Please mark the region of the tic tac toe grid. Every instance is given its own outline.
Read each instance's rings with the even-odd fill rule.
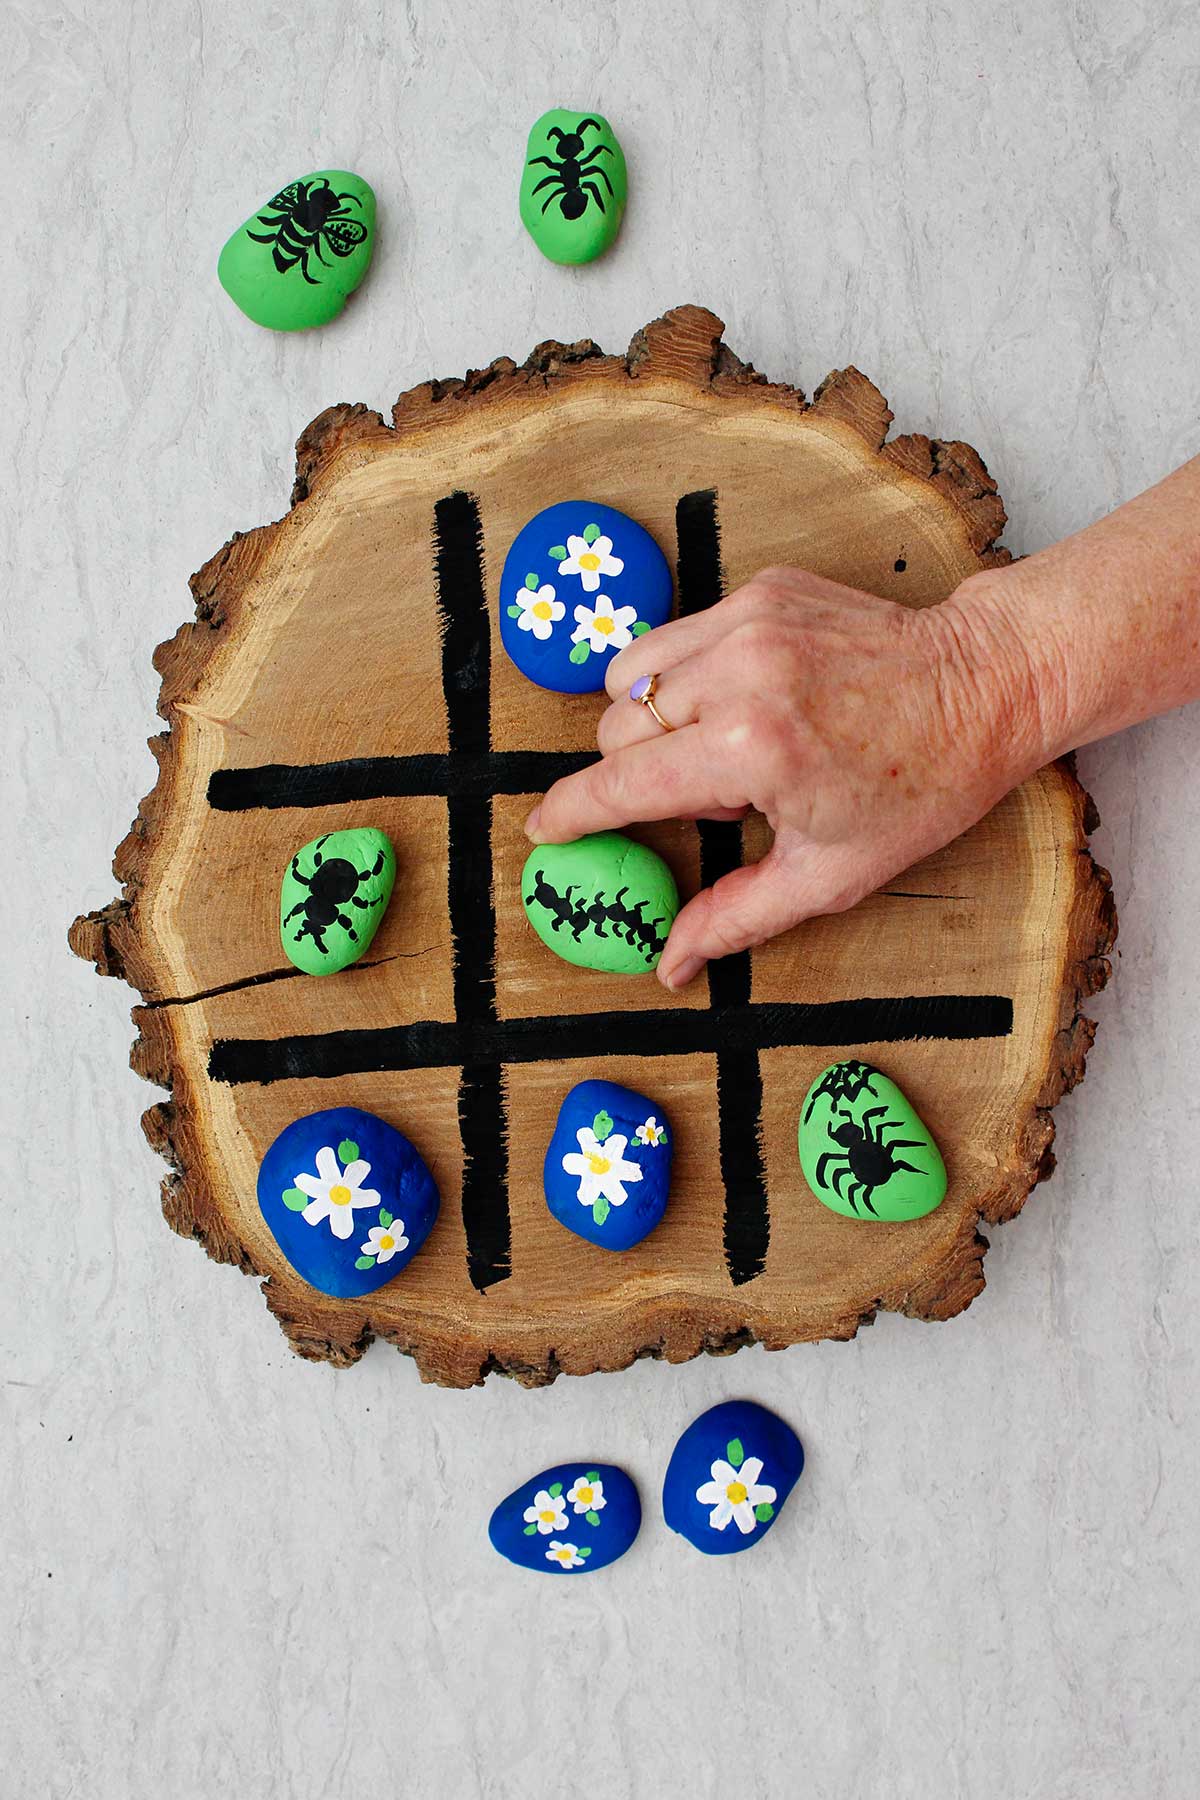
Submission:
[[[723,1245],[730,1284],[738,1287],[763,1272],[770,1235],[770,1208],[761,1150],[761,1052],[776,1048],[1001,1037],[1012,1031],[1012,999],[996,994],[856,998],[800,1003],[752,1001],[752,951],[710,964],[706,1008],[654,1005],[662,990],[646,976],[647,1005],[640,1009],[502,1018],[497,1007],[497,928],[493,875],[493,797],[536,793],[592,761],[596,752],[493,748],[490,632],[478,500],[457,491],[434,504],[432,530],[448,749],[445,753],[360,757],[334,762],[216,770],[209,779],[208,803],[218,811],[319,807],[383,798],[442,798],[448,822],[447,896],[451,938],[453,1017],[266,1039],[219,1037],[211,1047],[208,1068],[212,1080],[233,1085],[428,1068],[457,1069],[463,1215],[469,1280],[481,1292],[508,1278],[511,1266],[506,1065],[574,1059],[710,1056],[714,1059],[720,1171],[724,1187]],[[679,612],[692,614],[716,602],[723,590],[717,493],[700,489],[675,503]],[[735,823],[698,824],[701,883],[709,885],[742,860],[742,827]]]

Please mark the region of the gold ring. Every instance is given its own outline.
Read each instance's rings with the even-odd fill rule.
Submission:
[[[670,732],[676,729],[660,712],[655,702],[655,698],[659,677],[655,673],[637,678],[628,691],[630,699],[647,709],[663,731]]]

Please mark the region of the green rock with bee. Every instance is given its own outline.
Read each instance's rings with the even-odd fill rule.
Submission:
[[[288,183],[231,235],[220,253],[217,273],[222,287],[252,321],[271,330],[292,331],[323,325],[338,315],[367,272],[374,246],[376,207],[374,191],[361,177],[344,170],[321,170]]]

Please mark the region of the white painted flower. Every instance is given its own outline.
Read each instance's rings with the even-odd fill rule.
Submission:
[[[643,1124],[637,1127],[634,1133],[635,1141],[649,1147],[656,1147],[664,1142],[666,1135],[665,1128],[658,1125],[656,1117],[651,1115]]]
[[[749,1535],[756,1527],[755,1507],[776,1501],[776,1489],[759,1481],[763,1466],[761,1459],[749,1457],[736,1469],[725,1459],[715,1460],[711,1466],[711,1479],[696,1491],[697,1502],[713,1508],[708,1521],[713,1530],[724,1530],[732,1518],[743,1535]]]
[[[547,1490],[539,1490],[535,1495],[533,1504],[524,1511],[523,1517],[526,1524],[536,1525],[539,1534],[546,1535],[553,1531],[566,1529],[568,1520],[562,1496],[552,1496]]]
[[[517,621],[519,630],[531,631],[536,639],[544,641],[550,638],[554,624],[565,616],[565,605],[556,599],[556,590],[552,585],[544,584],[535,591],[523,586],[517,591],[516,602],[521,611]]]
[[[576,1134],[581,1151],[564,1155],[562,1159],[563,1171],[581,1178],[577,1196],[581,1204],[591,1207],[602,1197],[612,1205],[622,1205],[627,1198],[626,1182],[636,1182],[642,1180],[642,1169],[636,1164],[622,1159],[628,1143],[627,1136],[616,1134],[608,1136],[602,1143],[598,1140],[592,1127],[581,1127]]]
[[[409,1246],[409,1239],[404,1234],[404,1221],[395,1218],[390,1226],[374,1225],[369,1229],[367,1241],[360,1246],[360,1255],[375,1257],[378,1264],[385,1264]]]
[[[607,594],[597,594],[593,608],[580,603],[573,610],[577,623],[571,635],[573,644],[586,641],[591,652],[602,653],[610,649],[622,650],[632,642],[633,634],[630,628],[637,620],[636,607],[624,606],[614,610],[612,599]]]
[[[598,535],[590,544],[584,536],[570,535],[567,539],[567,558],[559,563],[558,570],[560,576],[578,574],[585,592],[596,592],[603,576],[617,577],[623,572],[624,561],[612,555],[613,542],[608,536]]]
[[[603,1484],[601,1480],[589,1481],[586,1475],[580,1475],[566,1494],[567,1501],[571,1503],[576,1514],[601,1511],[606,1504],[603,1492]]]
[[[554,1540],[545,1553],[547,1559],[566,1570],[584,1567],[584,1560],[575,1545]]]
[[[333,1235],[343,1240],[353,1236],[353,1209],[380,1206],[380,1193],[360,1186],[372,1168],[369,1162],[359,1158],[342,1169],[332,1146],[324,1146],[316,1153],[317,1176],[301,1173],[294,1176],[294,1186],[311,1198],[301,1215],[308,1224],[316,1226],[328,1217]]]

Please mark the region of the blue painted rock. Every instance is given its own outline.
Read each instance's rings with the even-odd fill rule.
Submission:
[[[828,1066],[810,1087],[800,1114],[798,1141],[802,1170],[813,1193],[827,1208],[848,1218],[897,1222],[921,1218],[939,1206],[948,1188],[946,1170],[940,1151],[920,1117],[897,1085],[874,1067],[859,1060],[847,1060]]]
[[[576,1085],[564,1098],[544,1163],[544,1189],[549,1212],[572,1232],[604,1248],[622,1252],[642,1241],[661,1220],[667,1203],[673,1152],[673,1135],[661,1108],[642,1094],[608,1081],[593,1078]]]
[[[344,1107],[317,1112],[294,1121],[276,1138],[261,1162],[257,1186],[260,1211],[285,1257],[303,1280],[326,1295],[358,1298],[380,1288],[403,1270],[424,1244],[439,1212],[439,1195],[430,1170],[412,1143],[396,1129],[366,1111]]]
[[[517,535],[505,561],[500,584],[501,638],[509,657],[529,679],[544,688],[567,694],[602,691],[612,655],[671,616],[672,577],[664,554],[647,531],[624,514],[596,502],[574,501],[556,504],[537,514]]]
[[[664,1480],[663,1509],[667,1524],[705,1554],[722,1555],[753,1547],[770,1529],[803,1469],[804,1453],[799,1438],[781,1418],[754,1402],[732,1401],[718,1405],[701,1415],[682,1434],[672,1454]]]
[[[530,1479],[498,1504],[489,1521],[488,1536],[495,1551],[521,1567],[549,1573],[587,1573],[613,1563],[632,1545],[641,1524],[641,1509],[636,1487],[621,1469],[595,1461],[581,1460],[553,1467]]]

